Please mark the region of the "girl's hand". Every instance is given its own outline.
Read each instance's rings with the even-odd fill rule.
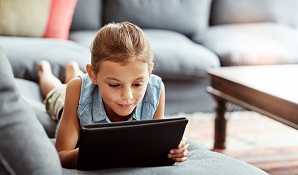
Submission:
[[[176,162],[182,162],[186,160],[187,159],[188,151],[189,144],[187,142],[187,138],[185,137],[183,137],[180,143],[176,149],[174,149],[170,150],[169,155],[168,153],[168,157],[175,161]]]

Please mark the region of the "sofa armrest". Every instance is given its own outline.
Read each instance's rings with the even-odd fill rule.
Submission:
[[[23,100],[20,96],[15,84],[14,78],[12,72],[9,62],[0,48],[0,102],[0,116],[1,120],[0,125],[0,174],[43,174],[47,175],[56,174],[62,174],[59,158],[55,148],[50,141],[41,125],[38,121],[32,109]]]

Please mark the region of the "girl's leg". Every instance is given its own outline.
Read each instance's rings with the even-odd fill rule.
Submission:
[[[54,88],[59,86],[63,84],[62,83],[58,78],[54,76],[52,72],[50,63],[48,61],[44,60],[39,63],[38,67],[37,76],[38,74],[39,85],[41,89],[41,91],[44,97]]]
[[[66,84],[73,78],[79,76],[77,75],[81,75],[84,74],[82,70],[81,71],[77,62],[71,61],[73,62],[71,62],[66,66],[65,73],[65,84]]]

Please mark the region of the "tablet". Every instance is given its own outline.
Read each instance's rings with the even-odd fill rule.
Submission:
[[[168,118],[166,119],[145,120],[135,121],[129,121],[109,123],[85,125],[80,129],[79,144],[79,149],[77,165],[77,170],[91,170],[112,168],[129,167],[167,166],[175,163],[173,160],[168,158],[167,155],[171,149],[176,148],[182,139],[188,119],[184,118]]]

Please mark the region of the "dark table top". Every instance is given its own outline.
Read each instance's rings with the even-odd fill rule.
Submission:
[[[226,79],[246,86],[259,91],[265,92],[272,95],[298,104],[298,65],[274,65],[272,66],[243,66],[225,67],[218,69],[213,69],[209,70],[209,74],[221,77]]]
[[[225,67],[209,70],[208,72],[211,78],[211,86],[208,91],[215,95],[216,95],[247,108],[261,113],[283,123],[298,129],[298,65],[273,65],[271,66],[243,66]]]

